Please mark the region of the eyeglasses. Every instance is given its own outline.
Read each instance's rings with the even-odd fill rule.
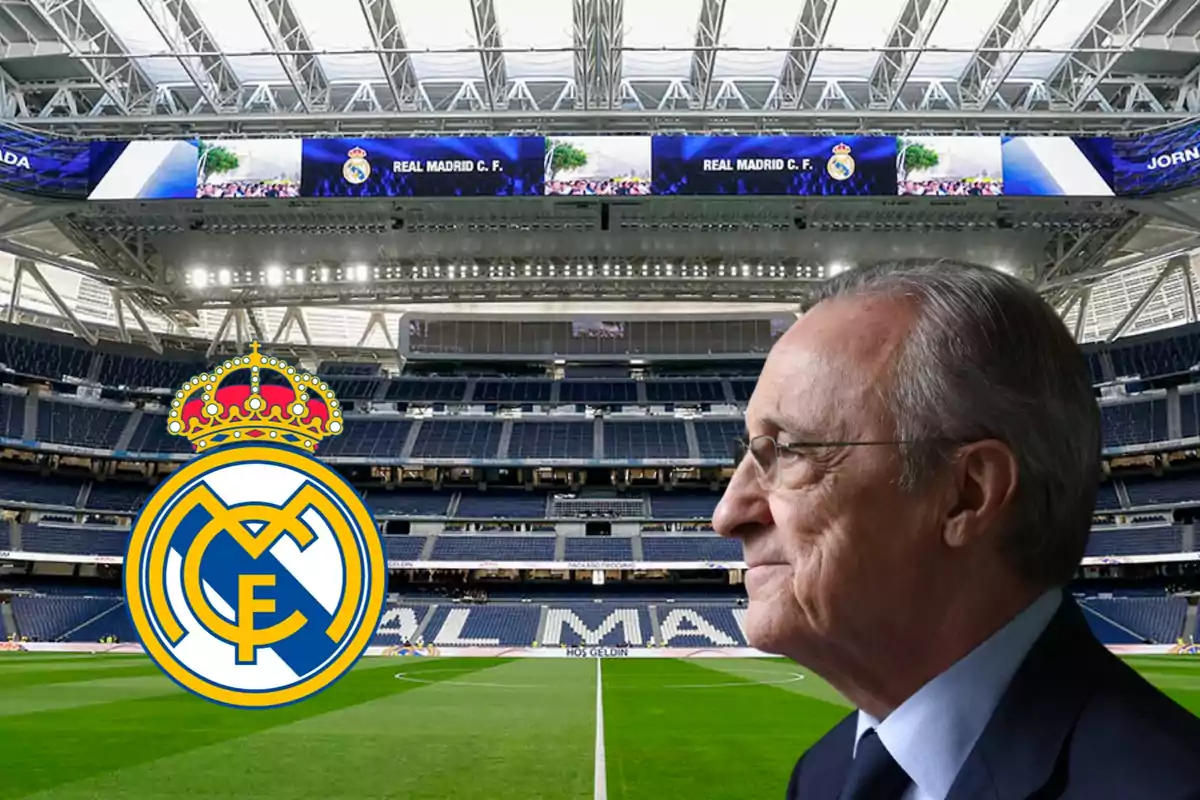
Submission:
[[[963,444],[959,441],[947,438],[937,438],[913,440],[877,440],[798,442],[779,443],[773,436],[761,435],[749,439],[738,437],[733,440],[733,454],[735,467],[741,465],[748,454],[752,456],[760,483],[767,490],[777,488],[780,477],[778,467],[780,454],[801,455],[805,452],[820,448],[836,448],[866,446],[895,446],[928,443]]]

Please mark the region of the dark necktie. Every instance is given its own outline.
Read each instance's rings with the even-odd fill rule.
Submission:
[[[873,729],[863,735],[859,741],[856,754],[839,800],[900,800],[911,779],[892,757]]]

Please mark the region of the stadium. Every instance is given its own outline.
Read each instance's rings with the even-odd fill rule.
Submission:
[[[1199,714],[1200,502],[1200,121],[1200,3],[1195,0],[541,0],[358,0],[14,0],[0,4],[0,734],[0,799],[96,797],[711,798],[781,796],[795,758],[849,712],[847,701],[813,673],[748,645],[742,544],[714,534],[711,517],[735,468],[735,442],[766,355],[826,280],[853,266],[910,258],[975,262],[1026,280],[1056,309],[1087,355],[1104,429],[1103,467],[1091,538],[1071,588],[1094,634],[1176,701]],[[325,382],[345,423],[315,454],[366,503],[386,560],[386,599],[366,655],[339,682],[302,703],[243,713],[196,699],[149,660],[124,591],[132,535],[151,496],[197,457],[191,442],[168,429],[179,387],[199,385],[253,351]]]

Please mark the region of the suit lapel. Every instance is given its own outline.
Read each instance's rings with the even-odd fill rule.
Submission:
[[[1108,653],[1091,632],[1073,597],[1064,592],[1063,604],[1018,669],[990,721],[956,779],[947,800],[994,798],[998,800],[1026,800],[1051,782],[1066,741],[1083,706],[1095,687],[1092,679],[1106,672]]]
[[[857,711],[843,719],[837,726],[811,747],[798,764],[788,791],[789,800],[836,800],[842,790],[852,762],[855,733],[857,729]]]

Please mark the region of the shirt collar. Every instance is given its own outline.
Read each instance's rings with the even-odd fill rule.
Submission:
[[[928,683],[881,722],[863,712],[859,711],[855,747],[865,732],[874,728],[888,751],[923,793],[934,800],[944,800],[976,742],[986,726],[1016,670],[1058,609],[1064,595],[1056,589],[1045,593],[998,632],[943,673]]]

